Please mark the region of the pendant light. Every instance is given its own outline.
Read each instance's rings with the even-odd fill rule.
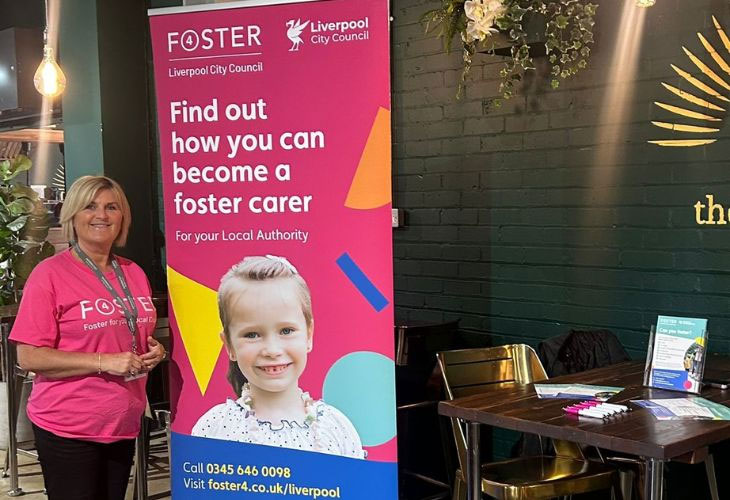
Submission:
[[[55,60],[53,47],[48,44],[48,0],[45,0],[45,12],[46,20],[44,32],[44,39],[43,58],[39,66],[34,75],[33,83],[36,89],[39,93],[45,97],[52,98],[61,94],[64,90],[66,86],[66,78],[60,67]]]
[[[647,8],[652,6],[655,5],[656,0],[636,0],[636,3],[638,7]]]

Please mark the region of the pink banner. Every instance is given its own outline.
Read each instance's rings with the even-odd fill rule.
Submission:
[[[331,0],[244,7],[244,3],[219,4],[212,10],[178,11],[158,8],[150,18],[154,57],[165,216],[166,249],[172,326],[173,492],[176,498],[209,498],[211,489],[223,498],[249,491],[257,498],[303,495],[312,487],[319,495],[346,498],[395,498],[395,401],[393,377],[393,336],[390,161],[389,18],[387,0]]]

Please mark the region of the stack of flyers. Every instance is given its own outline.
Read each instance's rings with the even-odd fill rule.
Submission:
[[[730,408],[721,404],[716,403],[700,397],[695,397],[691,398],[679,398],[644,400],[633,400],[632,402],[648,410],[659,420],[730,420]]]
[[[534,386],[539,398],[583,399],[596,399],[607,400],[623,390],[623,387],[601,386],[581,384],[535,384]]]

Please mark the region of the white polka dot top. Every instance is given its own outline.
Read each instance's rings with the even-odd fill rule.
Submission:
[[[257,419],[241,397],[235,401],[229,399],[224,403],[215,406],[202,415],[190,433],[195,436],[311,451],[362,459],[366,457],[357,431],[347,417],[338,410],[320,400],[313,403],[316,419],[312,422],[282,420],[281,425],[274,425],[270,422]]]

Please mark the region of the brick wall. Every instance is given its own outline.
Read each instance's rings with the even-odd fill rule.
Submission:
[[[707,317],[710,321],[710,351],[730,352],[730,225],[697,225],[693,205],[710,193],[727,209],[730,205],[729,127],[722,127],[717,144],[696,148],[661,148],[644,142],[673,136],[652,126],[650,120],[678,121],[651,103],[656,100],[683,106],[660,86],[660,80],[695,93],[670,69],[670,62],[696,74],[697,70],[682,52],[682,44],[711,64],[696,35],[699,30],[719,49],[723,48],[712,26],[711,13],[730,31],[730,13],[726,2],[703,0],[661,0],[648,11],[640,47],[639,72],[622,89],[630,91],[628,110],[614,129],[603,122],[603,98],[623,82],[611,77],[623,2],[608,0],[601,2],[590,69],[555,91],[549,90],[544,59],[515,97],[497,108],[499,58],[478,54],[464,98],[455,100],[461,65],[459,51],[445,55],[438,40],[424,34],[418,19],[422,12],[439,4],[434,0],[394,0],[393,17],[394,205],[407,211],[407,226],[394,231],[396,314],[399,318],[440,321],[461,318],[462,326],[488,333],[484,343],[537,342],[573,328],[606,328],[614,331],[633,358],[644,358],[649,328],[659,314]],[[493,433],[495,458],[507,457],[517,434],[497,429]],[[624,54],[619,63],[623,67],[630,56]]]
[[[682,51],[682,44],[714,67],[695,34],[700,31],[730,60],[711,24],[711,13],[730,31],[730,11],[726,2],[661,0],[648,11],[640,46],[639,72],[622,86],[629,92],[627,111],[617,124],[604,124],[603,98],[623,82],[611,76],[623,2],[608,0],[601,2],[590,69],[554,91],[549,89],[545,59],[538,60],[538,72],[532,73],[514,98],[497,107],[499,58],[477,54],[464,98],[455,100],[461,65],[460,52],[444,53],[438,40],[425,35],[418,16],[440,2],[420,0],[394,0],[393,17],[394,205],[407,211],[407,226],[394,231],[396,313],[399,318],[434,320],[460,318],[463,326],[490,333],[492,343],[526,342],[535,346],[540,340],[576,328],[606,328],[615,332],[633,357],[644,357],[648,330],[658,314],[706,317],[710,320],[710,350],[730,352],[730,225],[697,225],[693,205],[709,193],[730,209],[730,128],[723,125],[716,144],[694,148],[660,148],[645,141],[680,137],[652,126],[650,120],[697,123],[671,115],[651,104],[654,100],[690,107],[660,87],[661,80],[699,95],[672,71],[670,63],[699,74]],[[631,56],[625,53],[618,64],[624,67]],[[730,75],[717,70],[729,82]]]

